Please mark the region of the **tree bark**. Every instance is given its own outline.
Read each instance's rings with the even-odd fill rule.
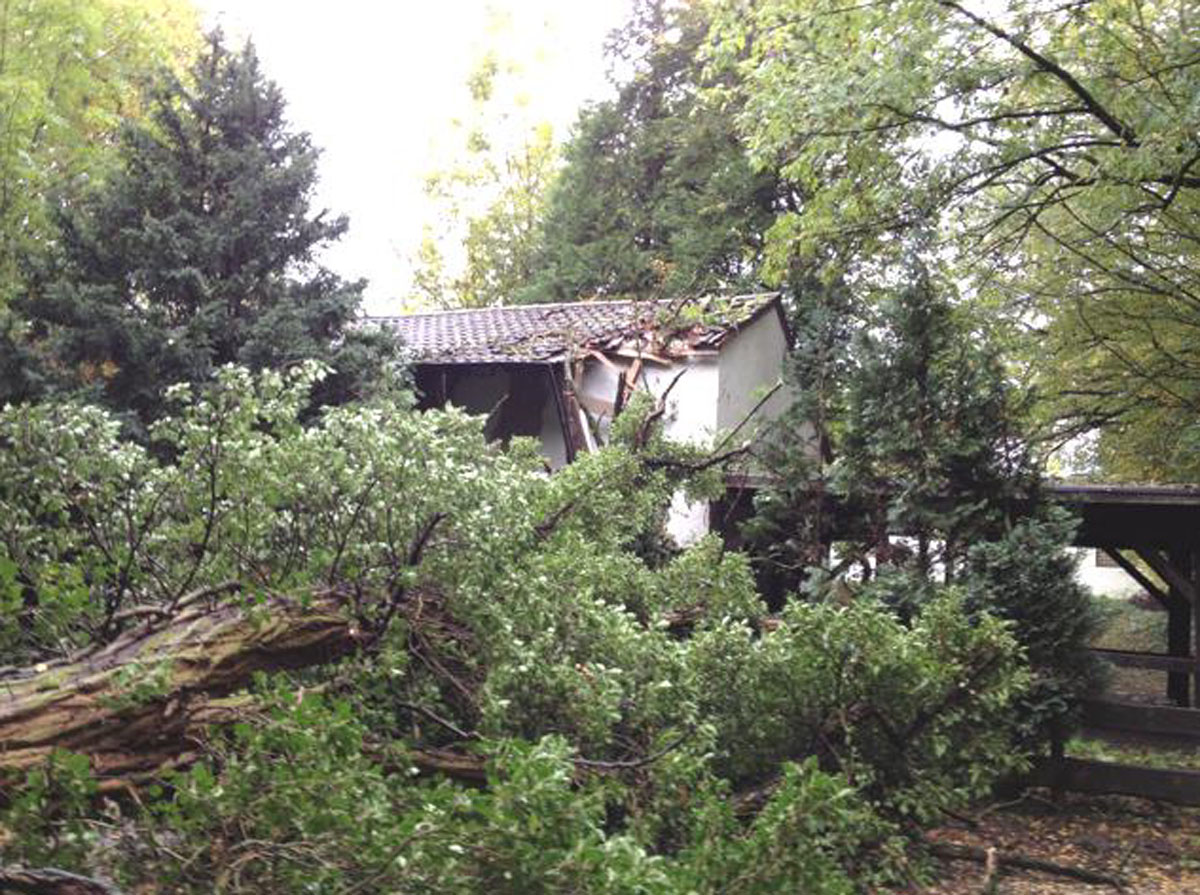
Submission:
[[[245,700],[221,698],[247,685],[255,672],[301,667],[330,661],[354,649],[363,639],[338,593],[329,590],[304,601],[275,596],[256,606],[237,600],[213,601],[210,592],[183,602],[168,615],[154,607],[136,612],[144,619],[109,643],[54,662],[0,674],[0,774],[22,770],[44,761],[54,749],[86,754],[103,789],[119,788],[146,774],[192,760],[208,725],[236,717]]]

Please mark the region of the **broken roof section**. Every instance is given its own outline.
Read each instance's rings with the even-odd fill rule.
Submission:
[[[368,322],[389,327],[404,340],[417,362],[433,364],[548,363],[561,361],[574,353],[587,350],[615,353],[631,351],[669,358],[715,352],[733,334],[768,310],[782,315],[778,292],[749,295],[666,301],[600,301],[471,309],[369,318]]]

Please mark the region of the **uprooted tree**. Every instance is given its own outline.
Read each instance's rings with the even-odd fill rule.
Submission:
[[[1,868],[16,874],[49,866],[133,886],[150,881],[179,891],[698,892],[849,892],[913,872],[904,844],[924,821],[984,790],[997,773],[1022,762],[1011,748],[1012,702],[1028,685],[1019,650],[1001,622],[965,612],[959,595],[948,588],[906,623],[870,598],[851,606],[794,602],[768,621],[744,557],[707,538],[666,561],[637,553],[679,486],[701,496],[718,472],[698,454],[662,441],[644,398],[615,421],[613,443],[548,478],[530,442],[488,446],[479,421],[452,411],[415,414],[403,395],[328,411],[306,427],[298,421],[315,371],[288,376],[226,370],[211,390],[175,390],[176,410],[153,427],[153,449],[120,441],[117,424],[103,411],[73,405],[10,409],[0,415],[0,641],[21,667],[0,671]]]

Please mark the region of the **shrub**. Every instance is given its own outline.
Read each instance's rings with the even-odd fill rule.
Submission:
[[[1064,549],[1076,522],[1063,511],[1047,510],[1041,517],[1022,520],[1001,540],[975,544],[970,548],[964,581],[970,610],[988,613],[1008,621],[1015,637],[1024,649],[1033,673],[1031,688],[1020,700],[1020,734],[1029,747],[1047,740],[1056,727],[1070,726],[1080,697],[1102,680],[1103,668],[1088,649],[1100,625],[1100,615],[1092,596],[1075,578],[1077,559]]]

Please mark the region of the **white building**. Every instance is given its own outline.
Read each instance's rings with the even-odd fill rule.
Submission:
[[[610,422],[637,389],[659,396],[669,391],[664,432],[673,439],[711,446],[720,435],[737,428],[735,444],[753,437],[764,422],[779,415],[791,400],[780,380],[790,341],[778,294],[672,301],[613,301],[484,308],[372,318],[367,322],[387,326],[399,334],[411,352],[422,406],[454,405],[488,416],[487,435],[502,440],[519,434],[537,437],[551,468],[558,468],[604,441]],[[709,506],[679,502],[673,508],[668,530],[683,544],[709,529]]]

